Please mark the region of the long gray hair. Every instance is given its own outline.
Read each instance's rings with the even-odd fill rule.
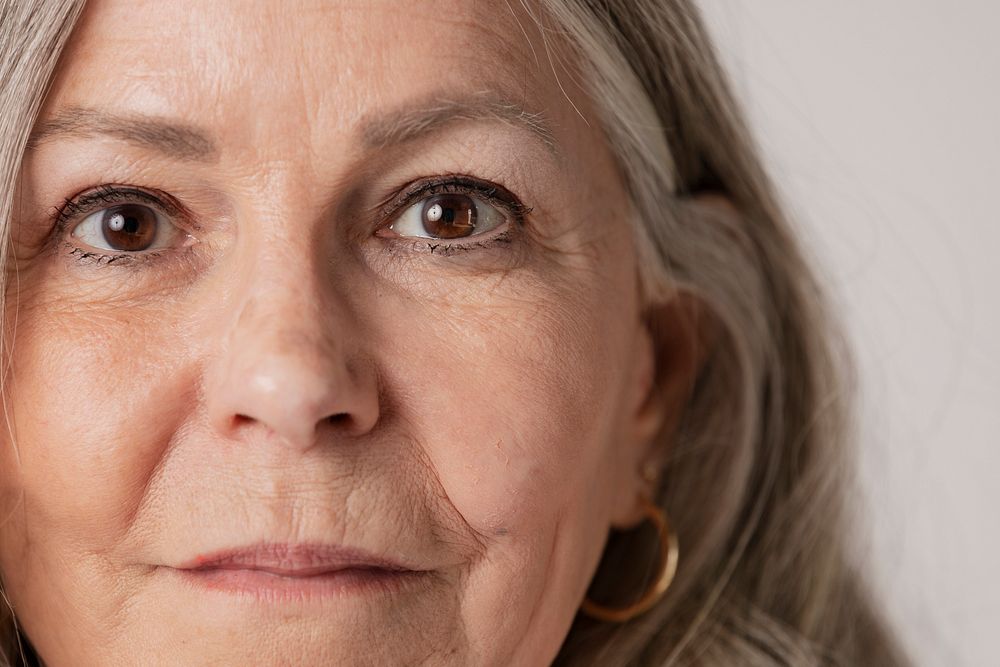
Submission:
[[[681,564],[671,589],[650,612],[618,626],[578,617],[556,661],[562,665],[720,665],[907,664],[848,556],[851,443],[848,425],[849,358],[837,335],[820,290],[796,242],[735,105],[696,9],[690,0],[520,0],[547,34],[569,48],[573,61],[559,64],[588,90],[631,196],[644,297],[651,311],[675,294],[686,293],[703,306],[716,332],[678,430],[664,435],[663,448],[670,453],[656,500],[666,510],[682,544]],[[85,0],[0,0],[0,273],[5,274],[14,188],[25,147],[61,52],[82,9]],[[637,534],[612,536],[591,589],[624,596],[641,582],[651,560],[647,543]],[[0,603],[0,652],[11,665],[25,661],[12,609]],[[694,196],[713,192],[733,204],[733,215],[713,214]]]

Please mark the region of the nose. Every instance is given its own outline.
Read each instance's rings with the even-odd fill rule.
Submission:
[[[356,342],[355,328],[347,306],[330,291],[318,288],[319,281],[307,269],[289,273],[287,266],[271,268],[257,262],[253,276],[243,281],[243,288],[229,292],[233,305],[229,316],[221,315],[220,345],[207,373],[206,405],[213,428],[226,438],[235,439],[253,429],[263,429],[271,438],[297,450],[307,450],[327,437],[357,436],[371,430],[379,418],[378,389],[374,367],[365,360]]]

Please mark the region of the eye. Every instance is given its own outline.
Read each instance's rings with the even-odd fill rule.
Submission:
[[[72,230],[71,236],[96,249],[119,252],[136,252],[170,246],[180,231],[166,217],[149,206],[133,203],[127,203],[104,208],[89,215],[78,223]]]
[[[507,216],[496,207],[473,195],[457,193],[446,193],[428,197],[409,206],[389,228],[401,236],[437,239],[453,239],[464,238],[488,232],[506,222]]]

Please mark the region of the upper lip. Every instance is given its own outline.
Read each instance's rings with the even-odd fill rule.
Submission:
[[[337,545],[260,543],[241,547],[225,549],[205,554],[200,554],[183,564],[177,569],[190,570],[235,569],[256,570],[287,576],[313,576],[348,569],[375,569],[404,572],[413,569],[402,564],[356,548]]]

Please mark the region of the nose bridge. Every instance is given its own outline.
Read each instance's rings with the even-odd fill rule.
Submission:
[[[301,236],[296,240],[272,234],[265,240],[243,243],[237,250],[228,307],[218,320],[218,355],[211,367],[207,400],[210,417],[215,429],[230,439],[251,428],[263,429],[286,445],[305,450],[315,444],[324,425],[345,434],[358,434],[369,430],[377,420],[378,410],[374,373],[358,348],[357,324],[342,296],[337,294],[331,281],[321,274],[322,260],[316,248]]]
[[[323,287],[315,274],[317,262],[305,254],[262,252],[251,251],[241,264],[237,291],[233,295],[232,320],[226,333],[230,339],[255,340],[266,347],[270,355],[297,357],[322,350],[330,352],[336,343],[343,344],[349,333],[343,314],[334,313],[336,297]],[[325,320],[339,320],[336,333]]]

